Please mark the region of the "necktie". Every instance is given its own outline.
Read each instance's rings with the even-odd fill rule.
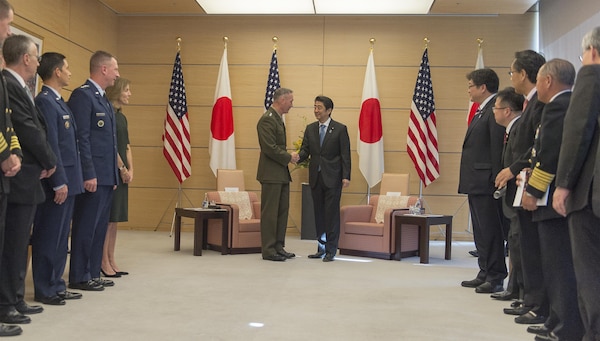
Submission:
[[[28,86],[26,85],[24,88],[28,96],[32,103],[35,103],[34,100],[33,96]]]
[[[523,104],[523,112],[526,108],[528,103],[528,99],[525,99],[524,103]]]
[[[505,146],[508,140],[509,135],[506,131],[504,134],[504,144]]]
[[[320,146],[322,146],[325,135],[326,125],[322,124],[321,126],[320,124],[319,138],[320,136]]]

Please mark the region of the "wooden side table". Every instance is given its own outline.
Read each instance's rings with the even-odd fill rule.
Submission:
[[[394,259],[401,260],[400,250],[401,240],[401,230],[403,224],[412,225],[417,225],[419,229],[419,247],[420,263],[427,264],[429,263],[429,252],[430,230],[430,226],[435,225],[446,225],[445,256],[445,260],[451,260],[452,226],[452,216],[446,215],[437,215],[423,214],[421,215],[405,214],[403,215],[395,215],[395,234],[396,250],[394,255]]]
[[[194,218],[194,241],[193,256],[202,256],[202,249],[207,249],[207,239],[208,219],[222,219],[222,241],[221,254],[225,255],[229,253],[229,235],[228,231],[229,213],[227,209],[184,208],[175,208],[174,230],[175,234],[174,241],[174,251],[180,251],[181,227],[181,217]]]

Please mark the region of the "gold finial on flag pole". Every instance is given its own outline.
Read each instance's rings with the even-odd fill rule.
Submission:
[[[425,49],[429,48],[428,47],[428,43],[429,45],[430,39],[426,37],[422,40],[424,40]]]
[[[278,42],[278,38],[277,36],[273,36],[272,38],[273,44],[274,42],[273,49],[273,50],[277,50],[278,46],[277,44]]]
[[[478,47],[481,48],[482,43],[483,45],[484,40],[481,38],[477,38],[476,40],[478,44]]]
[[[374,49],[374,45],[376,41],[376,39],[375,38],[371,38],[369,39],[371,52]]]
[[[177,45],[177,51],[179,52],[181,48],[181,43],[182,39],[181,37],[177,37],[176,39]]]
[[[227,49],[228,42],[229,38],[226,36],[224,36],[223,39],[224,45],[224,49]]]

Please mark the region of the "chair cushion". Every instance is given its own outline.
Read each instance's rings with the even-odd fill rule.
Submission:
[[[366,222],[347,222],[345,225],[345,233],[352,234],[364,235],[379,236],[379,237],[383,236],[383,224],[372,223]]]
[[[378,223],[384,223],[384,215],[386,210],[390,208],[404,208],[408,207],[409,196],[394,196],[380,195],[378,200],[377,209],[375,217],[375,221]]]
[[[218,191],[221,203],[232,204],[236,204],[239,208],[239,220],[247,220],[252,218],[252,209],[248,193],[244,191],[240,192],[232,192]]]

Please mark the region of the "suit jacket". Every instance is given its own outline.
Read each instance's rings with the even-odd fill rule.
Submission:
[[[101,95],[97,87],[88,79],[85,84],[74,90],[68,102],[69,107],[75,118],[82,166],[83,178],[85,180],[96,178],[98,185],[107,186],[115,186],[118,182],[116,124],[113,108],[107,99]]]
[[[57,158],[57,167],[55,172],[50,178],[41,180],[47,195],[53,195],[55,188],[64,185],[68,185],[68,195],[72,196],[83,192],[83,182],[80,158],[76,135],[76,124],[70,110],[61,97],[57,97],[55,92],[47,86],[43,86],[41,92],[36,96],[35,101],[36,105],[45,117],[47,130],[48,141]]]
[[[261,117],[257,125],[257,130],[260,148],[261,148],[257,174],[257,180],[262,183],[289,183],[291,178],[287,164],[291,161],[291,156],[286,149],[286,130],[281,116],[271,107]]]
[[[520,116],[513,124],[510,130],[507,142],[504,146],[502,159],[503,167],[510,167],[513,163],[519,159],[521,155],[518,154],[519,147],[516,142],[519,139],[513,138],[519,134],[519,128],[521,125],[522,120]],[[516,193],[516,177],[507,182],[506,187],[506,192],[504,198],[505,202],[508,207],[513,207],[513,203]]]
[[[6,82],[6,80],[1,72],[0,75],[0,151],[0,163],[10,157],[11,154],[16,154],[22,157],[22,153],[18,139],[14,131],[10,116],[12,111],[9,107],[9,101]],[[9,193],[10,183],[9,178],[5,177],[1,171],[0,174],[0,195]]]
[[[566,202],[567,213],[580,210],[590,205],[595,216],[600,218],[600,165],[600,159],[597,155],[600,131],[600,65],[586,65],[579,70],[568,110],[564,120],[563,134],[555,185],[572,190]]]
[[[40,180],[41,171],[53,168],[56,164],[56,158],[47,140],[44,116],[37,109],[28,94],[15,77],[6,70],[2,70],[7,82],[7,87],[12,113],[11,119],[22,149],[23,157],[21,171],[10,179],[11,192],[8,197],[8,202],[18,204],[37,204],[43,202],[45,197]]]
[[[458,193],[481,195],[485,194],[490,195],[495,191],[494,182],[496,176],[501,169],[501,161],[505,128],[496,123],[492,110],[495,100],[494,95],[480,111],[480,115],[476,115],[467,130],[463,144],[460,167],[460,175]]]
[[[342,179],[346,179],[350,180],[351,168],[351,160],[349,136],[346,126],[331,119],[321,147],[320,143],[319,133],[320,125],[319,121],[313,122],[306,127],[300,152],[300,163],[310,157],[309,172],[309,182],[312,188],[316,186],[319,170],[319,166],[323,181],[326,187],[331,188],[340,187]]]
[[[523,112],[520,119],[522,121],[513,135],[511,132],[511,139],[513,139],[513,152],[515,156],[514,162],[510,166],[511,173],[516,176],[523,168],[530,167],[531,163],[530,162],[531,150],[535,139],[535,135],[541,121],[542,113],[544,106],[543,102],[538,101],[536,92],[529,101],[527,107]]]
[[[531,167],[533,171],[528,183],[526,191],[537,198],[542,198],[548,188],[549,189],[548,206],[541,206],[536,210],[532,212],[533,221],[539,221],[559,218],[563,218],[552,207],[552,198],[555,188],[555,184],[553,178],[556,173],[560,148],[562,139],[564,118],[568,108],[571,96],[571,91],[561,94],[544,106],[540,125],[536,134],[535,142],[531,154]]]

